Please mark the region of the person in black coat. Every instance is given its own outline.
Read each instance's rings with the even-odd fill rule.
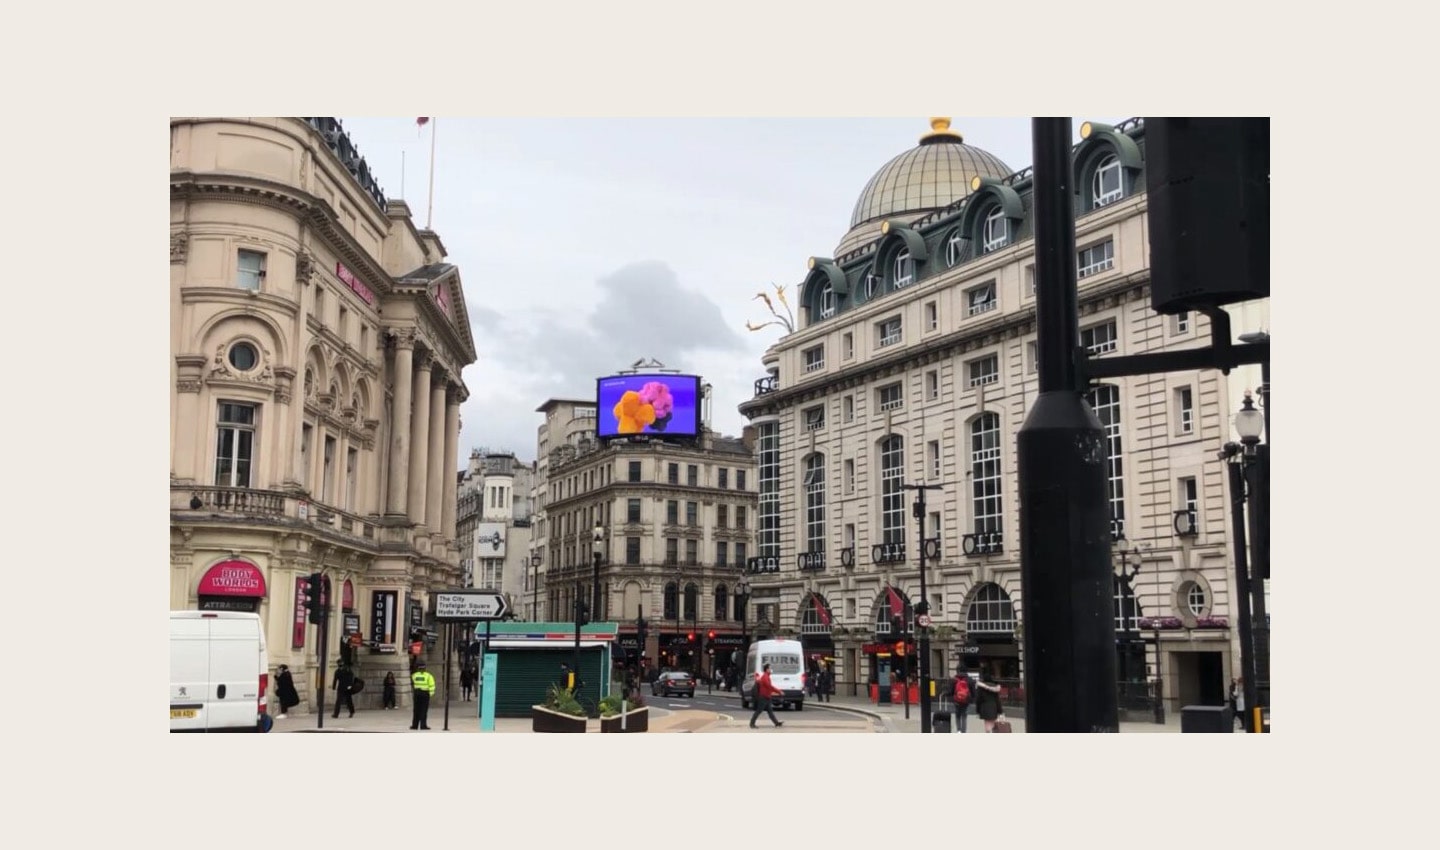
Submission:
[[[995,683],[993,673],[987,668],[981,671],[973,699],[977,715],[983,720],[985,732],[992,732],[997,718],[1001,715],[1000,687]]]
[[[292,675],[287,665],[280,664],[276,677],[276,692],[280,710],[276,719],[285,719],[289,709],[299,704],[301,700],[294,684]]]
[[[352,693],[355,677],[349,666],[343,665],[337,668],[332,687],[337,692],[335,706],[332,717],[338,718],[342,705],[348,708],[350,717],[354,717],[355,711]]]

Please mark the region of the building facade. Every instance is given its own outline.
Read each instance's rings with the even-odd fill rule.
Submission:
[[[513,453],[474,449],[471,454],[467,469],[459,473],[457,530],[464,586],[500,591],[505,595],[510,613],[519,619],[525,615],[522,599],[528,587],[531,543],[531,502],[534,478],[534,465],[521,463]]]
[[[320,636],[304,612],[299,589],[307,575],[320,571],[328,582],[327,664],[347,658],[376,686],[387,669],[404,673],[411,634],[427,627],[429,593],[460,584],[455,493],[460,406],[467,396],[461,370],[476,359],[460,278],[435,232],[416,229],[406,204],[386,198],[340,123],[332,118],[176,118],[171,120],[171,609],[255,610],[262,617],[271,665],[289,664],[307,706],[315,695]],[[378,686],[359,695],[378,704]]]
[[[933,676],[952,674],[960,664],[991,669],[1021,700],[1023,636],[1016,435],[1038,393],[1031,171],[1015,171],[935,120],[931,134],[881,168],[864,188],[834,257],[812,257],[800,288],[797,328],[767,350],[753,398],[739,405],[756,430],[760,497],[753,598],[818,647],[834,646],[839,687],[859,693],[913,667],[894,651],[897,636],[914,634],[913,610],[920,591],[915,495],[901,484],[940,485],[926,496],[925,523]],[[1232,436],[1230,424],[1242,388],[1216,370],[1198,370],[1108,380],[1086,393],[1106,432],[1108,493],[1116,567],[1116,628],[1122,707],[1141,708],[1159,687],[1167,707],[1220,702],[1238,652],[1226,473],[1216,454]],[[1080,339],[1095,358],[1208,346],[1211,322],[1201,314],[1161,315],[1150,310],[1143,121],[1134,119],[1116,127],[1087,123],[1073,152]],[[1235,334],[1268,325],[1268,300],[1231,306]]]
[[[718,435],[706,428],[696,440],[597,441],[595,401],[551,399],[538,409],[547,417],[539,429],[536,484],[535,561],[540,579],[534,589],[545,620],[572,621],[576,597],[591,601],[598,575],[599,601],[589,619],[620,623],[620,642],[632,661],[642,656],[652,671],[668,665],[704,674],[729,668],[732,654],[755,623],[736,596],[744,565],[753,553],[757,496],[753,447],[746,439]],[[645,644],[638,641],[637,621],[643,616],[649,626]]]

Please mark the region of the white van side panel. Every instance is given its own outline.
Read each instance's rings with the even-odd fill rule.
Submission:
[[[784,697],[776,697],[777,702],[790,701],[802,703],[805,688],[803,676],[804,664],[804,648],[799,640],[762,640],[752,643],[747,652],[744,673],[741,682],[742,699],[748,701],[753,699],[754,681],[762,672],[767,659],[772,661],[771,683],[786,693]],[[784,664],[773,664],[774,658],[783,658],[788,661]],[[788,663],[793,656],[794,663]]]
[[[171,669],[170,702],[172,710],[171,730],[199,730],[207,727],[206,696],[209,687],[210,621],[197,619],[179,619],[171,618]],[[194,717],[173,717],[173,710],[195,710]]]
[[[190,731],[229,729],[252,730],[256,729],[262,677],[268,678],[268,658],[258,615],[229,612],[187,612],[171,613],[171,731]],[[174,717],[175,710],[194,710],[194,717]]]

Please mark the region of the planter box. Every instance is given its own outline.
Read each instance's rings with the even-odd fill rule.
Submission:
[[[625,728],[621,729],[621,719],[619,715],[601,719],[601,733],[635,733],[648,731],[648,706],[629,711],[625,716]]]
[[[532,731],[536,733],[583,733],[587,731],[587,718],[555,712],[541,706],[532,706]]]

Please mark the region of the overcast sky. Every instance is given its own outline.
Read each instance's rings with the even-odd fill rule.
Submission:
[[[596,378],[649,357],[712,383],[712,428],[738,437],[745,421],[736,409],[764,373],[759,357],[784,331],[775,325],[751,333],[745,326],[773,318],[754,294],[782,284],[792,302],[810,256],[830,256],[848,228],[855,202],[871,175],[930,131],[929,118],[663,119],[475,119],[438,117],[422,129],[414,118],[340,118],[388,197],[407,200],[419,228],[429,221],[460,271],[479,360],[462,375],[472,396],[462,409],[461,466],[474,447],[513,451],[522,460],[534,460],[540,404],[552,397],[593,399]],[[951,125],[970,144],[995,154],[1014,171],[1033,164],[1029,118],[954,118]],[[432,132],[436,134],[433,208],[427,195]],[[1127,116],[1083,116],[1072,119],[1075,133],[1085,119],[1115,123]]]

